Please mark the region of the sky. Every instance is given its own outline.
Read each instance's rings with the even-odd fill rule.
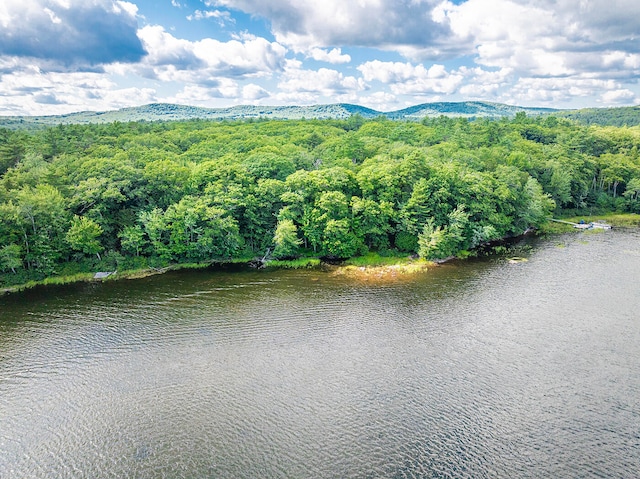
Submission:
[[[236,105],[297,105],[353,103],[385,112],[427,102],[480,100],[522,106],[569,108],[640,105],[640,2],[636,0],[116,0],[0,0],[0,115],[55,115],[87,110],[102,111],[159,102],[209,107],[224,107]]]

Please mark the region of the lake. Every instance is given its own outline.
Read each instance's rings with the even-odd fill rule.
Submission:
[[[448,263],[418,275],[391,281],[359,281],[321,271],[184,271],[141,279],[46,288],[0,297],[0,478],[399,478],[640,477],[640,230],[614,230],[527,240],[514,253],[529,260],[515,264],[500,256]]]

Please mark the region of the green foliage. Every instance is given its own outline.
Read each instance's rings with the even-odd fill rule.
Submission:
[[[132,226],[125,226],[119,235],[123,252],[139,256],[142,249],[147,243],[144,237],[145,233],[140,225],[136,225]]]
[[[333,259],[341,259],[348,258],[357,254],[363,252],[362,238],[357,235],[353,230],[348,220],[343,218],[338,220],[334,219],[328,220],[322,233],[321,251],[322,255]]]
[[[291,259],[298,256],[299,248],[302,243],[302,240],[298,238],[298,233],[297,228],[293,221],[289,219],[283,219],[279,221],[274,234],[273,242],[275,246],[273,252],[273,257],[277,259]]]
[[[632,107],[604,108],[590,108],[558,112],[553,115],[560,117],[568,118],[589,125],[609,125],[621,127],[626,126],[640,125],[640,107],[634,106]]]
[[[395,239],[394,243],[396,248],[400,251],[404,252],[413,253],[417,252],[418,248],[418,236],[403,230],[401,230],[395,235]]]
[[[85,217],[80,217],[76,215],[71,221],[71,225],[65,236],[66,241],[68,242],[72,249],[91,255],[96,254],[99,258],[99,253],[104,249],[98,239],[102,232],[102,228],[96,222],[89,218]]]
[[[465,210],[464,205],[460,205],[448,215],[448,224],[444,225],[436,225],[435,221],[432,217],[426,222],[422,231],[418,238],[418,243],[419,247],[418,252],[421,258],[428,259],[441,259],[456,255],[459,252],[466,249],[466,244],[469,240],[470,236],[467,231],[469,224],[469,215]]]
[[[9,244],[0,248],[0,268],[2,271],[11,270],[15,275],[16,271],[16,268],[20,268],[22,265],[22,249],[20,245],[14,244]]]
[[[514,119],[468,121],[464,118],[435,117],[416,123],[403,123],[384,118],[366,119],[372,113],[355,109],[341,120],[311,120],[232,122],[189,121],[170,123],[113,123],[101,125],[65,125],[30,134],[0,129],[0,281],[6,283],[39,280],[51,275],[82,273],[96,268],[160,266],[255,257],[273,247],[276,259],[313,255],[342,260],[369,251],[396,250],[432,258],[466,255],[490,240],[521,234],[529,227],[540,227],[552,213],[561,214],[562,210],[640,212],[640,127],[621,128],[580,125],[562,118],[509,113]],[[476,103],[453,112],[464,116],[489,111],[486,104]],[[428,112],[419,108],[402,113],[422,118]]]

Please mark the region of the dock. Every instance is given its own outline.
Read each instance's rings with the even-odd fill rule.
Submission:
[[[612,226],[605,223],[595,222],[588,222],[590,223],[582,222],[578,223],[551,218],[548,220],[555,222],[571,225],[575,228],[584,230],[595,229],[601,229],[608,230],[612,228]]]

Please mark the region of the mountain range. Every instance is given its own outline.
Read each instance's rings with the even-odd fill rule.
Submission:
[[[83,124],[140,121],[180,121],[196,119],[214,120],[281,119],[344,119],[354,115],[359,115],[365,118],[373,118],[384,116],[392,120],[419,121],[426,117],[435,117],[444,116],[453,117],[498,119],[515,117],[518,112],[525,112],[528,116],[541,115],[554,115],[566,117],[589,124],[634,125],[640,124],[640,107],[612,108],[596,108],[580,110],[562,110],[550,108],[531,108],[488,102],[471,101],[467,102],[440,102],[426,103],[395,111],[383,112],[357,105],[344,103],[306,106],[256,106],[244,105],[225,108],[206,108],[174,104],[158,103],[109,111],[99,112],[87,111],[62,115],[48,116],[0,116],[0,128],[34,130],[62,124]]]

